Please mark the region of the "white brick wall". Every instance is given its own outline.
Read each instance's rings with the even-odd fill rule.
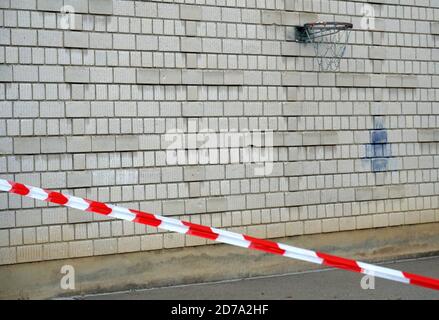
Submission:
[[[384,1],[377,7],[376,32],[360,30],[362,2],[336,0],[329,5],[322,1],[198,1],[194,1],[38,0],[30,7],[19,1],[2,1],[0,7],[0,176],[47,188],[62,189],[73,194],[225,228],[236,228],[251,235],[269,238],[439,221],[438,166],[439,116],[438,112],[439,6],[437,1]],[[11,195],[0,194],[0,264],[4,264],[201,245],[207,241],[162,232],[158,230],[52,206]],[[194,128],[231,131],[237,129],[274,130],[273,171],[265,176],[255,176],[253,164],[233,163],[221,151],[218,163],[167,165],[166,160],[167,142],[163,134],[175,129],[193,133]],[[312,47],[295,42],[294,25],[323,19],[329,15],[354,23],[345,59],[341,62],[340,72],[319,72]],[[60,7],[72,4],[76,12],[74,29],[61,29]]]

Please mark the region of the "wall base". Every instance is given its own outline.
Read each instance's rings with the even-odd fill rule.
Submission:
[[[321,266],[221,244],[215,245],[113,255],[0,266],[0,299],[39,299],[142,288],[146,288],[266,275],[294,272],[322,268]],[[434,255],[439,253],[439,223],[425,224],[310,235],[287,238],[277,240],[288,244],[365,261],[378,261],[421,256]],[[75,268],[76,284],[75,290],[62,290],[59,282],[63,276],[60,272],[63,265],[71,265]]]

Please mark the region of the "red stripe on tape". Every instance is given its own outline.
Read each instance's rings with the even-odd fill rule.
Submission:
[[[316,252],[317,256],[323,259],[323,263],[326,265],[351,271],[357,272],[361,272],[362,270],[358,265],[356,261],[349,259],[344,258],[331,255],[319,252]]]
[[[281,249],[277,243],[271,241],[255,238],[245,235],[243,235],[245,239],[251,242],[250,246],[248,247],[250,248],[266,252],[281,255],[285,254],[285,250]]]
[[[412,284],[429,288],[439,290],[439,280],[427,277],[409,273],[405,272],[402,272],[405,277],[409,279],[411,284]]]
[[[62,205],[66,204],[69,200],[69,199],[62,194],[58,192],[49,191],[45,190],[48,194],[48,196],[46,200],[44,201],[46,201]]]
[[[29,194],[30,190],[23,184],[9,181],[10,185],[11,183],[12,188],[10,191],[10,192],[21,195],[25,195]]]
[[[188,222],[182,221],[184,225],[188,226],[189,228],[187,234],[201,237],[206,238],[211,240],[215,240],[218,238],[218,234],[213,232],[211,228],[206,226],[195,224]]]
[[[152,214],[151,214],[144,212],[131,209],[129,209],[132,213],[136,214],[136,218],[132,221],[147,225],[155,227],[158,227],[161,223],[162,221],[158,219]]]
[[[112,209],[105,204],[100,202],[92,201],[93,200],[84,199],[85,201],[89,203],[89,207],[86,210],[86,211],[93,212],[101,214],[106,215],[110,214],[112,211]]]

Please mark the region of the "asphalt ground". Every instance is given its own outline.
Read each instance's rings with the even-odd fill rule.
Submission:
[[[311,299],[315,300],[324,299],[338,300],[353,299],[369,300],[373,299],[396,300],[406,299],[439,300],[439,291],[419,287],[400,283],[378,278],[369,278],[363,279],[364,275],[336,269],[322,269],[307,272],[241,279],[158,288],[91,295],[76,297],[77,299],[140,300],[217,300],[221,299],[234,300],[250,299],[261,300],[295,299],[296,300]],[[379,265],[399,270],[436,278],[439,278],[439,257],[428,257],[415,259],[387,262]]]

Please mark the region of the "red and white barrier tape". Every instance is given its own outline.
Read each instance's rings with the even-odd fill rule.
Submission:
[[[386,279],[429,288],[439,290],[439,280],[427,277],[378,266],[310,250],[300,248],[223,230],[148,213],[85,199],[6,180],[0,178],[0,191],[4,191],[81,210],[100,214],[116,218],[139,223],[175,232],[191,235],[232,245],[284,256],[291,258],[318,264],[370,275]]]

